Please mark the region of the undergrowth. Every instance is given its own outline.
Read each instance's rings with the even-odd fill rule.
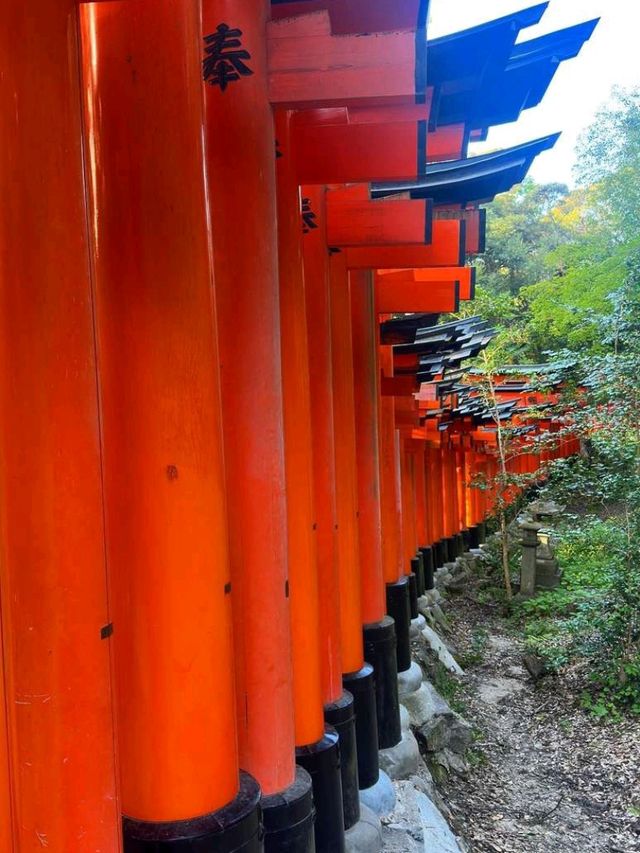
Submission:
[[[582,697],[583,706],[599,717],[614,717],[625,711],[640,714],[640,579],[631,538],[624,519],[612,518],[605,520],[590,516],[572,519],[558,530],[557,555],[563,575],[561,584],[557,589],[539,593],[535,598],[517,602],[512,616],[523,627],[527,649],[542,657],[550,671],[560,672],[569,665],[581,664],[587,674],[586,687]]]

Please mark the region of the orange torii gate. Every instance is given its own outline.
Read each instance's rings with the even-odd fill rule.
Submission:
[[[491,509],[491,497],[462,486],[461,475],[493,465],[488,432],[467,419],[463,430],[446,423],[448,411],[412,400],[416,382],[396,369],[390,343],[379,344],[379,315],[399,311],[446,312],[473,296],[473,276],[465,257],[483,250],[484,215],[472,202],[434,208],[427,189],[429,164],[464,158],[470,133],[489,124],[476,109],[469,121],[447,94],[447,45],[435,44],[437,80],[427,79],[426,1],[316,0],[289,3],[218,0],[122,0],[118,3],[35,0],[33,9],[10,0],[1,39],[6,63],[1,166],[14,176],[0,219],[0,291],[4,298],[0,399],[2,550],[0,589],[3,664],[0,688],[0,848],[14,853],[46,847],[56,853],[224,850],[340,853],[359,816],[359,791],[378,780],[378,750],[400,740],[397,671],[410,663],[408,629],[423,582],[417,549],[457,539],[461,527],[479,525]],[[420,181],[421,196],[404,189],[380,200],[367,183]],[[517,469],[533,469],[537,457],[524,438]],[[505,61],[518,27],[499,25]],[[32,75],[33,50],[47,56],[47,75]]]

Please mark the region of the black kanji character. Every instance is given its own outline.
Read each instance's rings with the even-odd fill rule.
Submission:
[[[222,23],[216,28],[216,32],[204,37],[206,55],[203,61],[203,76],[205,81],[212,85],[219,85],[221,90],[225,91],[229,83],[238,80],[243,76],[251,76],[254,72],[242,61],[251,59],[250,53],[242,47],[241,38],[242,30],[238,28],[230,28],[228,24]]]
[[[311,208],[311,203],[309,198],[302,198],[302,229],[304,234],[308,234],[310,230],[319,228],[316,221],[317,217]]]

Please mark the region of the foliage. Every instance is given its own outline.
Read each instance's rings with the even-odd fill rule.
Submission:
[[[622,242],[635,238],[640,231],[640,183],[637,178],[640,173],[640,89],[629,90],[615,89],[611,100],[598,114],[594,123],[583,136],[579,145],[576,173],[582,185],[594,187],[596,197],[602,216],[606,216],[609,221],[617,239]]]

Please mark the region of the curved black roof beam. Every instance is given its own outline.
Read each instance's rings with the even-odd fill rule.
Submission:
[[[476,139],[485,138],[488,127],[516,121],[523,109],[534,107],[540,103],[553,79],[560,63],[576,57],[597,26],[599,19],[594,19],[514,46],[507,62],[502,68],[493,63],[481,85],[472,90],[467,88],[449,93],[441,92],[432,121],[437,126],[465,123],[470,130],[480,130],[472,136]]]
[[[524,179],[534,160],[543,151],[551,149],[561,135],[557,133],[511,148],[462,160],[448,161],[428,165],[426,175],[417,182],[375,183],[371,185],[372,197],[377,198],[408,192],[412,198],[431,198],[435,204],[465,204],[491,200],[498,194],[506,191]]]
[[[539,23],[549,3],[545,2],[465,30],[431,40],[427,42],[428,58],[427,80],[430,86],[439,87],[449,82],[468,77],[476,79],[482,75],[487,65],[496,62],[504,67],[510,55],[520,30]]]

